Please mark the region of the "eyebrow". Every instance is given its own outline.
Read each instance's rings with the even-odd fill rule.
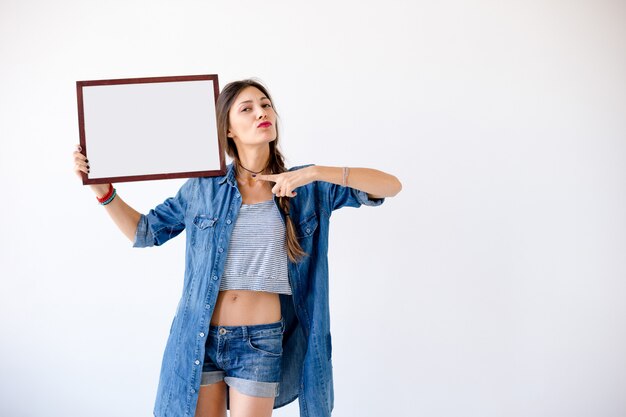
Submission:
[[[250,100],[245,100],[247,101],[243,101],[239,103],[238,102],[238,106],[245,103],[251,103],[254,101]],[[259,100],[268,100],[270,99],[264,96]]]

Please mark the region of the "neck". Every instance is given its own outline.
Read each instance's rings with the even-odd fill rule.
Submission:
[[[268,165],[269,159],[269,146],[263,146],[265,147],[246,148],[238,149],[240,165],[251,171],[258,172],[264,169]],[[241,179],[252,179],[252,173],[246,170],[241,168],[238,174]]]

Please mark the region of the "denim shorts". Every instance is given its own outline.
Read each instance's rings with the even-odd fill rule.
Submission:
[[[206,342],[204,361],[202,370],[201,385],[206,385],[218,382],[222,380],[230,387],[234,387],[240,392],[247,395],[259,397],[275,397],[279,395],[279,383],[281,375],[282,349],[282,342],[285,324],[282,316],[278,322],[254,325],[228,326],[216,326],[210,325]]]

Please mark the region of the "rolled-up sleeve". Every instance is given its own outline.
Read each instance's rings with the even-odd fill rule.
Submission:
[[[348,186],[344,186],[324,181],[318,181],[318,189],[321,195],[321,198],[327,210],[330,212],[346,206],[358,208],[362,205],[369,206],[380,206],[385,200],[385,198],[369,198],[366,192]]]
[[[147,247],[154,246],[154,238],[150,229],[148,226],[148,220],[146,215],[141,214],[137,227],[133,247]]]
[[[185,217],[192,186],[194,178],[190,178],[184,183],[175,196],[167,199],[162,203],[150,210],[148,214],[141,214],[137,226],[133,247],[142,247],[159,246],[181,233],[185,228]]]

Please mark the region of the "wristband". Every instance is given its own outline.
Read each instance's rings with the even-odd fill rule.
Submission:
[[[106,194],[102,197],[100,197],[102,198],[96,197],[99,203],[101,204],[107,200],[112,196],[113,192],[113,185],[111,184],[109,184],[109,188]]]
[[[343,167],[343,177],[342,186],[344,186],[344,188],[347,184],[347,178],[349,174],[349,168],[347,167]]]
[[[108,204],[115,198],[116,194],[116,189],[113,189],[113,192],[111,196],[105,201],[99,204],[103,205],[107,205]]]

